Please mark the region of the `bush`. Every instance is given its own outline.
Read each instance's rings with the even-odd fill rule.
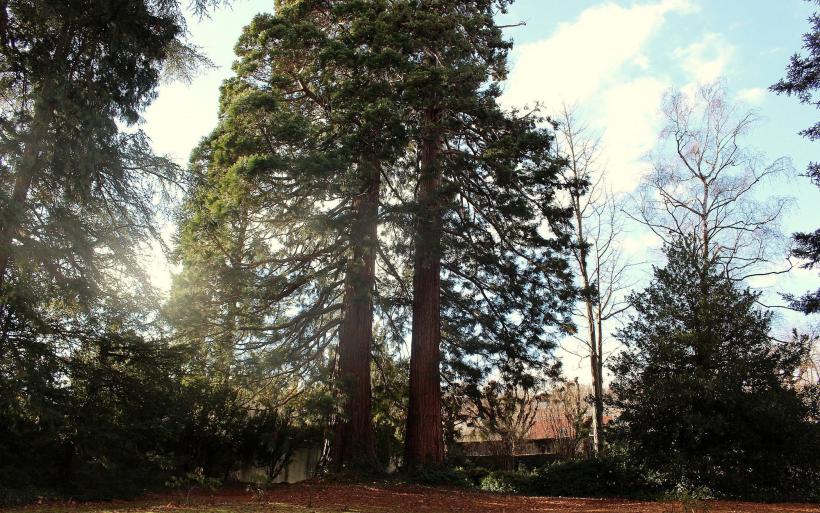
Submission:
[[[174,476],[165,484],[170,488],[175,489],[180,493],[180,502],[186,505],[190,504],[190,498],[192,493],[197,490],[205,490],[213,492],[222,484],[221,480],[206,476],[201,466],[192,472],[187,473],[183,476]]]
[[[482,480],[491,473],[491,470],[484,467],[476,466],[469,466],[461,469],[465,474],[470,482],[475,486],[480,487]]]
[[[479,475],[479,485],[482,490],[499,493],[527,494],[549,496],[623,497],[657,497],[661,491],[660,487],[646,479],[640,471],[619,458],[609,457],[596,459],[562,462],[558,462],[539,468],[532,472],[514,471],[492,471],[481,475],[482,469],[478,468],[468,471],[468,476]]]
[[[467,473],[462,468],[438,467],[423,467],[412,471],[406,475],[407,481],[412,483],[433,486],[440,485],[463,486],[470,486],[471,480]]]
[[[534,486],[534,475],[527,472],[507,471],[494,471],[489,473],[480,480],[480,486],[482,490],[491,492],[502,493],[525,494],[533,492]]]
[[[584,460],[554,463],[536,470],[533,474],[532,491],[538,495],[553,496],[620,497],[654,497],[661,491],[656,485],[649,482],[638,469],[617,458],[609,457]]]

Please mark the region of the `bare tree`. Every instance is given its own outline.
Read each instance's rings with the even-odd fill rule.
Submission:
[[[603,366],[605,359],[606,324],[628,308],[624,294],[631,285],[626,276],[630,264],[626,264],[622,254],[620,240],[623,233],[622,209],[614,194],[606,188],[604,168],[599,165],[600,139],[579,122],[572,109],[564,105],[560,114],[558,134],[559,151],[567,164],[563,176],[566,186],[568,204],[573,214],[575,233],[573,256],[582,292],[576,315],[587,328],[572,337],[582,345],[583,353],[578,355],[590,359],[592,385],[594,453],[599,454],[604,450],[603,429],[604,405]]]
[[[536,420],[538,404],[536,400],[538,392],[536,387],[525,387],[515,383],[496,381],[490,381],[481,391],[480,396],[476,397],[469,406],[469,414],[476,422],[476,431],[487,441],[498,440],[496,456],[504,456],[507,470],[513,469],[514,457],[519,447],[527,441],[529,433]]]
[[[594,417],[590,419],[589,405],[584,398],[588,396],[591,391],[586,387],[580,385],[577,379],[572,382],[568,382],[554,388],[548,395],[545,406],[539,414],[544,416],[544,422],[554,436],[554,448],[560,459],[565,460],[576,458],[582,448],[583,441],[589,436],[589,425],[591,420],[594,424]]]
[[[700,87],[692,96],[679,91],[668,92],[661,107],[666,123],[660,135],[659,143],[652,157],[652,170],[645,177],[636,195],[637,209],[629,215],[645,225],[666,243],[681,237],[695,237],[705,266],[715,260],[728,278],[735,280],[743,280],[756,276],[785,273],[791,268],[790,264],[781,265],[780,260],[787,256],[786,241],[779,228],[779,220],[789,202],[788,198],[771,196],[764,201],[755,197],[761,188],[774,179],[789,174],[791,167],[789,159],[782,157],[768,164],[762,155],[742,143],[759,118],[754,113],[728,101],[722,84],[718,82]]]
[[[801,341],[808,349],[803,360],[800,365],[794,378],[798,388],[808,391],[812,388],[820,388],[820,323],[815,323],[799,328],[793,328],[790,334],[792,339]]]

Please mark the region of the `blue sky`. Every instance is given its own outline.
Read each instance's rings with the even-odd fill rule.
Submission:
[[[766,89],[783,75],[788,57],[799,49],[813,5],[802,0],[610,0],[518,0],[500,21],[505,24],[527,23],[506,30],[515,43],[504,100],[507,104],[520,106],[540,101],[549,111],[564,102],[575,103],[582,118],[602,135],[610,184],[618,191],[630,193],[649,164],[643,157],[652,149],[661,126],[658,111],[663,93],[671,87],[687,89],[722,76],[730,97],[756,110],[762,119],[747,143],[772,159],[789,155],[800,173],[811,159],[819,160],[817,144],[797,136],[798,131],[814,123],[820,112],[791,98],[775,96]],[[257,12],[272,11],[273,0],[238,0],[232,9],[219,10],[211,19],[190,20],[191,39],[219,66],[187,84],[163,84],[158,97],[145,114],[143,127],[153,141],[156,149],[184,164],[193,146],[215,126],[219,84],[230,75],[234,45],[242,29]],[[813,230],[820,224],[820,191],[802,177],[770,187],[766,192],[795,197],[795,206],[784,219],[784,231]],[[798,271],[785,278],[759,283],[771,292],[782,290],[801,291],[817,284],[817,271]],[[634,248],[633,258],[642,258],[639,252],[658,243],[636,227],[627,243]],[[158,255],[154,260],[154,281],[161,289],[169,286],[169,267]],[[788,315],[780,319],[781,328],[807,321],[801,317]]]

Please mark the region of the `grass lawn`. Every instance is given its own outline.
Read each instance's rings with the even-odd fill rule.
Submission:
[[[470,490],[407,485],[302,483],[297,485],[276,485],[259,498],[241,489],[222,489],[211,495],[198,494],[188,501],[175,494],[150,496],[136,501],[116,501],[105,503],[68,504],[52,503],[0,510],[4,513],[255,513],[541,513],[559,512],[568,513],[820,513],[820,504],[763,504],[728,501],[710,501],[688,506],[671,502],[652,502],[611,499],[532,497],[494,494]]]

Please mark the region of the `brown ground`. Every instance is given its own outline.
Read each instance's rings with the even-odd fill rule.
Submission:
[[[337,507],[352,510],[369,510],[399,513],[536,513],[548,512],[587,513],[599,512],[662,513],[681,510],[680,505],[612,499],[555,498],[504,495],[458,489],[447,489],[406,485],[388,486],[303,484],[278,487],[270,492],[267,497],[272,501],[302,506]],[[774,504],[760,504],[720,501],[707,503],[709,512],[767,512],[820,513],[820,505]]]
[[[198,495],[187,505],[181,505],[178,496],[170,495],[152,496],[139,501],[90,504],[48,504],[4,511],[35,513],[65,513],[76,512],[97,513],[120,512],[141,513],[338,513],[342,512],[381,513],[538,513],[555,512],[578,513],[788,513],[820,513],[820,505],[796,504],[764,504],[724,501],[712,501],[687,507],[677,503],[646,502],[612,499],[557,498],[513,496],[458,489],[440,488],[411,485],[302,483],[294,485],[278,485],[267,492],[263,498],[253,498],[251,494],[243,489],[222,489],[211,495]]]

